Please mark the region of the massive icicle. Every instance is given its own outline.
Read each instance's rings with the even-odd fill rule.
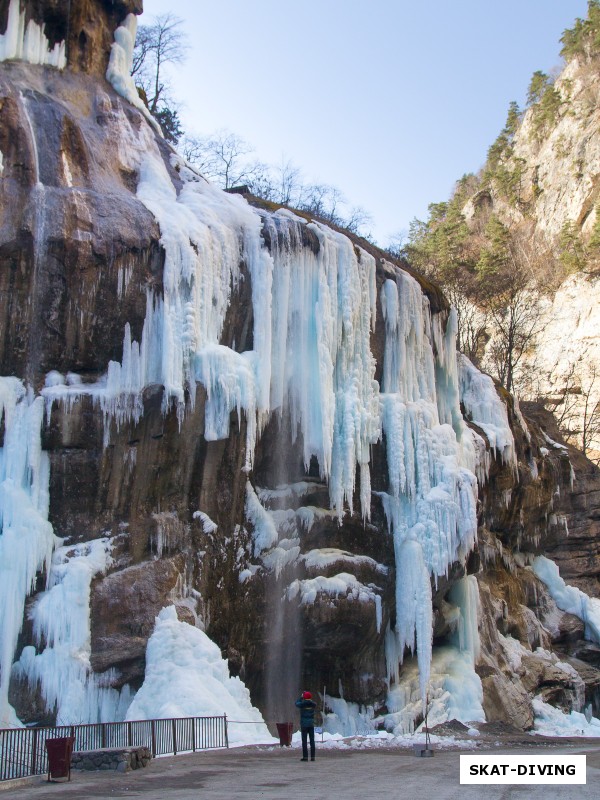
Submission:
[[[458,580],[450,592],[445,610],[446,621],[454,632],[448,644],[433,651],[426,697],[428,701],[428,725],[433,726],[451,719],[457,719],[465,723],[486,720],[483,708],[483,690],[481,681],[475,670],[480,648],[478,621],[480,606],[477,579],[471,575]],[[395,682],[390,688],[386,704],[389,712],[378,721],[395,734],[409,734],[414,732],[417,720],[421,719],[424,711],[422,670],[416,659],[411,658],[405,664],[401,675],[397,675]],[[396,658],[396,639],[389,630],[387,640],[388,657]],[[394,659],[390,665],[391,672],[397,665]]]
[[[32,396],[17,378],[3,376],[0,380],[0,424],[4,419],[4,445],[0,452],[0,628],[2,633],[0,647],[0,727],[17,723],[14,713],[8,702],[8,689],[11,666],[23,619],[26,596],[35,588],[36,577],[41,570],[49,571],[51,555],[57,540],[48,521],[48,508],[49,462],[48,455],[41,450],[40,430],[43,417],[43,400]]]
[[[137,17],[133,14],[129,14],[115,32],[106,74],[106,79],[121,96],[141,111],[157,133],[162,137],[162,131],[157,121],[152,115],[140,97],[131,74],[133,63],[133,57],[137,28]]]
[[[475,543],[477,527],[476,514],[477,483],[474,475],[475,455],[472,438],[460,415],[455,344],[455,318],[451,315],[445,332],[441,330],[438,316],[432,323],[427,301],[416,280],[400,272],[394,280],[388,279],[381,289],[381,301],[386,330],[383,372],[382,423],[386,444],[390,491],[382,496],[390,529],[394,536],[397,575],[396,596],[396,642],[388,640],[387,649],[391,675],[398,674],[393,662],[402,659],[405,647],[414,648],[415,638],[420,673],[421,697],[425,702],[431,659],[432,616],[430,576],[444,575],[453,561],[463,559]]]

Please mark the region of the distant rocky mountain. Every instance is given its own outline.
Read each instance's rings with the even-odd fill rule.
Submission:
[[[527,730],[553,713],[600,709],[600,614],[598,604],[600,482],[593,468],[564,445],[543,408],[523,407],[455,350],[456,317],[438,287],[370,245],[309,217],[217,190],[162,139],[136,95],[128,70],[140,2],[77,2],[66,16],[60,2],[0,2],[0,337],[0,407],[2,414],[0,577],[0,715],[4,724],[109,720],[176,707],[179,713],[203,713],[180,687],[226,678],[214,649],[189,634],[190,626],[206,631],[269,725],[288,718],[299,688],[326,695],[326,727],[346,733],[383,727],[398,734],[416,729],[428,707],[429,722],[500,720]],[[259,719],[235,681],[240,713]],[[170,667],[176,697],[168,698]]]

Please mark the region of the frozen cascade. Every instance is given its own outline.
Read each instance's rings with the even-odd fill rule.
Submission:
[[[446,331],[442,331],[437,318],[432,325],[427,301],[415,279],[400,272],[395,280],[388,279],[382,286],[381,301],[386,327],[382,395],[382,427],[385,435],[390,492],[382,495],[385,512],[394,540],[397,578],[396,589],[396,623],[394,636],[387,638],[386,649],[389,677],[398,679],[398,662],[402,663],[405,647],[417,651],[422,702],[427,697],[431,661],[432,617],[430,576],[445,575],[451,562],[464,559],[475,543],[477,528],[476,512],[477,482],[474,473],[476,463],[474,441],[460,414],[458,391],[458,374],[454,341],[456,331],[454,314],[450,316]]]
[[[35,589],[36,575],[44,569],[48,576],[53,548],[57,540],[48,519],[49,458],[41,448],[40,432],[43,415],[43,401],[39,397],[34,399],[17,378],[3,376],[0,380],[0,423],[4,419],[4,445],[0,452],[0,626],[2,633],[0,657],[0,727],[19,723],[8,701],[9,676],[15,649],[22,625],[26,596]]]
[[[455,583],[448,597],[449,602],[455,605],[459,611],[457,626],[458,647],[461,652],[469,653],[472,665],[475,666],[480,654],[480,642],[478,626],[480,607],[479,591],[476,576],[468,575]]]
[[[137,18],[135,14],[130,13],[116,30],[114,34],[114,42],[112,46],[106,75],[106,79],[121,96],[141,111],[157,133],[162,136],[161,128],[141,99],[137,91],[131,72],[133,65],[133,55],[137,29]]]
[[[250,470],[256,439],[271,411],[289,406],[294,433],[302,433],[306,467],[315,455],[323,477],[329,479],[331,503],[341,520],[345,505],[352,509],[357,464],[360,469],[360,494],[362,517],[370,516],[370,446],[380,438],[379,390],[369,341],[376,314],[375,259],[353,245],[347,237],[315,222],[307,226],[319,242],[318,254],[301,245],[301,223],[284,210],[264,219],[240,197],[219,191],[179,161],[175,162],[184,185],[178,195],[154,143],[146,142],[147,152],[141,157],[137,195],[158,220],[165,254],[163,298],[148,293],[146,317],[140,344],[132,340],[129,325],[125,330],[122,362],[110,362],[106,376],[96,384],[67,385],[54,375],[43,391],[50,411],[53,402],[72,403],[89,394],[104,410],[107,436],[111,419],[119,426],[127,420],[138,421],[142,413],[141,390],[154,383],[164,386],[163,410],[173,401],[183,415],[187,398],[194,403],[196,381],[206,388],[206,439],[227,437],[231,411],[245,412],[247,423],[246,468]],[[232,291],[240,280],[240,264],[243,260],[250,272],[254,314],[253,351],[239,354],[219,342]],[[263,223],[271,231],[272,253],[266,249],[261,233]]]
[[[13,669],[16,677],[27,679],[31,685],[38,685],[48,709],[55,709],[57,713],[57,724],[80,724],[122,720],[132,696],[127,685],[122,692],[109,687],[115,676],[113,670],[104,675],[93,674],[90,664],[91,643],[90,620],[90,584],[94,576],[105,572],[111,561],[110,555],[111,545],[109,539],[100,539],[73,546],[62,546],[55,551],[49,576],[48,589],[37,596],[31,612],[34,636],[39,646],[43,643],[45,647],[38,654],[33,646],[25,647]]]
[[[516,472],[517,466],[516,454],[513,435],[508,420],[507,408],[496,391],[492,378],[476,369],[464,354],[458,354],[460,393],[460,398],[463,403],[470,420],[484,431],[491,447],[505,464],[512,466]],[[527,428],[523,419],[522,425],[526,432]]]
[[[341,520],[345,505],[352,511],[357,464],[360,469],[360,500],[363,519],[370,515],[370,445],[380,439],[379,386],[375,380],[375,361],[370,348],[370,333],[375,327],[376,305],[375,258],[353,245],[347,237],[318,223],[309,223],[306,227],[319,241],[318,253],[303,245],[299,220],[287,212],[278,212],[264,221],[270,235],[274,262],[272,300],[273,316],[271,383],[271,409],[290,408],[293,432],[302,432],[306,468],[313,454],[317,458],[322,478],[328,479],[331,505]]]

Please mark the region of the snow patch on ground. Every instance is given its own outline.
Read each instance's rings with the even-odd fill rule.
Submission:
[[[537,696],[532,703],[535,716],[534,727],[535,733],[546,736],[569,737],[600,737],[600,719],[592,717],[589,723],[583,713],[572,711],[568,714],[546,703]]]

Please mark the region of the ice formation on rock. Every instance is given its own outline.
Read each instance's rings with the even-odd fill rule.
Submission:
[[[8,687],[12,662],[23,620],[26,596],[35,588],[37,574],[44,571],[48,577],[53,549],[57,540],[48,519],[49,458],[41,447],[40,432],[43,416],[43,400],[32,396],[17,378],[3,376],[0,380],[0,423],[4,422],[4,445],[0,450],[0,628],[2,632],[0,647],[0,727],[16,723],[15,715],[8,702]]]
[[[511,466],[516,470],[517,466],[513,435],[508,420],[507,408],[496,391],[492,378],[476,369],[464,354],[458,354],[460,390],[460,398],[464,406],[469,419],[483,430],[488,440],[490,448],[498,455],[502,462]],[[522,425],[527,430],[524,419]]]
[[[374,722],[385,724],[386,729],[397,735],[413,733],[417,727],[416,720],[422,719],[426,704],[429,727],[454,719],[464,722],[486,721],[482,705],[483,693],[481,681],[475,670],[480,647],[478,630],[479,596],[477,581],[474,576],[466,576],[455,584],[448,598],[451,605],[447,610],[453,616],[448,621],[454,626],[454,634],[449,644],[435,649],[431,661],[429,678],[425,696],[422,687],[422,671],[416,659],[412,658],[405,663],[401,675],[390,688],[386,704],[389,713]],[[393,650],[395,643],[393,639],[387,645]]]
[[[432,322],[427,301],[415,280],[399,272],[395,281],[387,280],[382,287],[381,300],[386,329],[382,394],[382,425],[386,443],[390,491],[382,496],[388,523],[394,539],[397,578],[395,641],[388,638],[387,647],[390,675],[398,677],[397,663],[402,661],[405,648],[416,649],[419,663],[421,696],[425,703],[431,658],[432,616],[430,576],[438,577],[446,573],[451,562],[463,559],[475,543],[477,530],[476,511],[477,483],[474,473],[476,464],[474,441],[460,414],[455,339],[455,318],[450,316],[446,331],[442,332],[437,318]]]
[[[558,566],[551,560],[543,556],[537,556],[533,562],[532,568],[537,577],[545,584],[551,596],[561,610],[574,615],[584,622],[586,638],[600,644],[600,599],[590,597],[578,588],[568,585],[560,576]]]
[[[104,573],[110,564],[110,539],[98,539],[72,547],[60,546],[53,555],[47,590],[37,595],[31,614],[34,636],[38,646],[44,645],[39,654],[33,646],[25,647],[13,669],[14,675],[38,686],[48,709],[56,709],[57,724],[75,724],[122,720],[132,697],[128,686],[121,692],[109,687],[115,676],[110,672],[104,676],[92,672],[90,664],[91,643],[90,620],[90,588],[92,577]]]
[[[133,14],[129,14],[114,33],[114,42],[112,46],[106,75],[106,79],[121,96],[141,111],[157,133],[162,136],[162,132],[160,126],[139,96],[135,83],[131,74],[133,63],[133,57],[137,28],[137,17]]]
[[[27,61],[32,64],[49,65],[63,70],[66,64],[65,41],[57,42],[51,50],[45,34],[45,28],[41,27],[31,19],[25,27],[25,10],[20,11],[20,0],[10,0],[8,12],[7,28],[4,34],[0,34],[0,61],[15,59]]]
[[[274,742],[259,711],[252,706],[248,690],[239,678],[230,676],[227,661],[222,658],[220,649],[203,631],[179,620],[174,606],[164,607],[156,618],[154,630],[148,642],[146,656],[146,670],[144,682],[128,709],[127,719],[134,720],[195,716],[226,716],[232,721],[228,724],[229,744],[239,745]]]
[[[381,597],[375,590],[376,587],[368,586],[361,583],[350,573],[343,572],[330,577],[318,576],[312,579],[296,580],[291,583],[287,591],[287,599],[292,600],[299,596],[301,604],[313,604],[320,593],[338,598],[365,603],[373,602],[375,608],[377,632],[381,629],[382,616]]]

